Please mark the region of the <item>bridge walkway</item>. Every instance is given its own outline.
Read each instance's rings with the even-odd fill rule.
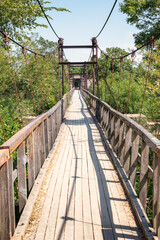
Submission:
[[[34,204],[33,211],[27,229],[26,228],[24,239],[48,240],[53,239],[79,240],[106,239],[110,240],[115,239],[144,239],[139,226],[135,218],[116,171],[104,148],[99,132],[93,120],[88,111],[85,103],[79,91],[75,91],[70,106],[67,111],[64,121],[61,127],[57,142],[56,149],[53,150],[50,163],[45,176],[37,198]]]

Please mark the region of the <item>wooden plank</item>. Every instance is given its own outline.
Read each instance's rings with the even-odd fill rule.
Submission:
[[[142,152],[141,156],[140,173],[140,181],[139,198],[144,208],[145,210],[146,208],[147,191],[147,186],[148,170],[149,153],[149,146],[143,141],[142,140],[141,152]]]
[[[95,240],[99,240],[104,239],[107,234],[105,234],[107,225],[107,220],[108,218],[104,215],[108,215],[108,212],[104,203],[104,196],[103,192],[99,193],[100,190],[97,183],[97,178],[99,183],[100,178],[99,171],[96,166],[96,161],[97,161],[94,150],[93,141],[92,142],[89,138],[89,147],[87,143],[86,145],[86,149],[87,157],[86,156],[87,162],[88,177],[89,187],[90,199],[91,211],[93,226],[93,235]],[[112,239],[110,235],[109,233],[108,236],[111,240]],[[96,129],[94,127],[94,133]],[[89,134],[85,133],[86,134],[89,136]],[[100,182],[101,186],[103,185]],[[103,201],[102,198],[102,194],[103,196]],[[101,196],[101,199],[98,197]],[[103,207],[103,211],[101,211],[102,209]],[[90,126],[87,127],[90,128]],[[94,140],[96,140],[95,137]]]
[[[0,167],[0,239],[3,240],[8,240],[10,236],[10,231],[9,214],[9,207],[8,184],[8,163],[5,163],[4,165]]]
[[[65,171],[66,162],[67,158],[62,158],[65,156],[65,152],[69,151],[66,149],[68,148],[69,150],[69,144],[65,144],[62,150],[58,156],[58,161],[60,161],[62,160],[60,168],[55,171],[54,171],[53,178],[52,178],[50,183],[54,188],[52,200],[52,204],[50,209],[50,213],[48,219],[48,220],[45,237],[46,240],[55,239],[55,235],[57,220],[59,206],[59,202],[61,194],[64,171]],[[58,176],[56,180],[54,177],[54,175],[57,176]]]
[[[138,222],[140,225],[144,235],[146,239],[151,240],[149,239],[154,239],[158,240],[153,230],[150,226],[149,221],[146,215],[141,203],[137,197],[137,196],[131,184],[128,180],[124,171],[119,161],[116,157],[104,135],[100,126],[94,116],[92,115],[100,133],[102,138],[104,142],[105,147],[106,147],[108,152],[112,159],[115,167],[122,182],[124,188],[130,201],[137,218]]]
[[[157,230],[158,226],[158,164],[159,160],[157,155],[154,152],[153,161],[153,226],[156,232],[157,234],[158,232]]]
[[[8,186],[9,206],[9,211],[10,227],[10,236],[13,236],[15,229],[15,210],[14,193],[14,189],[13,172],[13,158],[12,155],[8,161]]]
[[[126,126],[126,130],[125,143],[124,151],[123,166],[125,171],[127,175],[128,176],[129,176],[130,164],[130,155],[131,143],[132,145],[131,141],[132,133],[132,129],[128,126]]]
[[[36,233],[35,240],[43,239],[45,238],[46,230],[47,230],[49,217],[52,205],[53,195],[54,197],[54,191],[56,183],[61,166],[63,160],[62,156],[60,152],[61,152],[60,143],[61,145],[64,141],[61,136],[61,139],[57,146],[54,153],[51,157],[53,160],[52,168],[49,174],[50,174],[50,178],[48,182],[48,188],[46,196],[44,203],[42,212],[41,216],[37,229]],[[52,230],[54,227],[54,223],[52,226]],[[50,232],[50,234],[50,239],[52,236]],[[60,154],[60,158],[59,156]],[[64,139],[64,136],[63,137]]]
[[[90,240],[94,239],[93,230],[93,223],[91,213],[91,209],[89,195],[88,177],[87,166],[87,162],[86,149],[87,141],[86,142],[85,145],[83,142],[82,147],[82,182],[82,196],[83,212],[84,230],[84,239],[90,239]],[[86,140],[87,140],[88,140],[88,136],[86,136]]]
[[[75,239],[83,239],[83,218],[82,211],[83,207],[82,202],[82,160],[81,156],[82,148],[82,135],[84,134],[83,121],[82,115],[83,114],[79,113],[79,119],[78,131],[77,151],[77,158],[78,156],[77,163],[76,181],[75,194]],[[81,139],[81,141],[78,140]]]
[[[138,158],[139,142],[139,135],[134,131],[133,130],[132,136],[133,140],[132,145],[131,162],[130,173],[130,181],[133,187],[135,188],[136,186],[136,176],[137,168]]]
[[[24,142],[18,147],[17,152],[17,157],[18,173],[18,184],[19,196],[18,194],[19,198],[19,212],[21,212],[26,203],[27,199],[27,193],[26,176],[26,167],[25,162],[26,164],[25,159],[25,142]]]
[[[28,185],[29,191],[30,191],[34,183],[35,179],[35,164],[34,149],[33,139],[33,135],[32,133],[28,136],[27,141],[27,148],[28,164]]]

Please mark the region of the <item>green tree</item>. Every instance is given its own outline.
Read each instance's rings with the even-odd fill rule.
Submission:
[[[134,33],[135,41],[136,45],[142,44],[145,42],[150,41],[152,36],[156,36],[160,31],[160,1],[158,0],[124,0],[120,5],[120,10],[125,14],[127,14],[127,22],[132,25],[135,25],[140,31],[139,33],[135,34]]]
[[[0,3],[0,27],[1,31],[6,32],[12,37],[16,38],[21,40],[23,32],[23,35],[26,35],[26,29],[31,30],[39,26],[47,27],[47,25],[38,23],[37,20],[40,17],[44,17],[44,16],[36,0],[1,0]],[[50,7],[48,5],[49,2],[43,1],[45,0],[40,0],[40,2],[45,12],[48,11],[54,10],[59,11],[68,11],[68,10],[64,8],[60,8]],[[49,15],[48,18],[52,19]]]

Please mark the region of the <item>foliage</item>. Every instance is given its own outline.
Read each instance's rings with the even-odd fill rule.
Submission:
[[[30,30],[39,26],[47,27],[47,25],[38,23],[37,19],[41,17],[43,18],[44,16],[36,0],[1,0],[0,3],[0,27],[1,31],[6,32],[12,37],[13,37],[20,40],[22,39],[22,34],[23,32],[23,36],[27,37],[26,33],[26,29]],[[69,11],[68,9],[62,8],[49,7],[48,5],[49,1],[40,0],[40,2],[45,12],[48,11],[54,10],[59,11]],[[52,18],[48,16],[51,20]]]
[[[11,58],[13,65],[13,69],[17,86],[21,109],[23,117],[31,116],[35,116],[49,109],[58,101],[61,96],[61,79],[59,79],[59,75],[57,63],[58,61],[56,54],[51,56],[51,60],[47,53],[46,60],[46,69],[45,66],[45,59],[39,55],[38,60],[40,76],[37,67],[37,63],[34,55],[29,53],[26,54],[29,71],[31,81],[31,85],[30,83],[27,71],[27,69],[24,57],[20,48],[13,47],[10,43]],[[7,139],[8,139],[19,130],[22,126],[18,104],[16,96],[14,84],[12,75],[12,71],[10,65],[8,53],[6,47],[0,47],[0,56],[1,60],[0,65],[0,110]],[[51,42],[42,38],[40,38],[35,41],[31,42],[30,43],[35,51],[39,48],[41,53],[48,52],[53,52],[56,47],[56,43]],[[0,124],[0,146],[4,141],[2,130],[2,126]],[[36,114],[35,111],[31,90],[31,86],[32,86],[36,109]],[[69,82],[65,82],[65,92],[69,91]],[[43,96],[43,101],[42,102],[42,94]],[[43,106],[43,102],[44,101],[44,109]]]
[[[112,72],[112,59],[108,58],[104,55],[99,59],[99,63],[103,71],[103,73],[110,87],[122,113],[126,113],[127,103],[128,99],[129,83],[131,71],[131,57],[124,58],[121,71],[121,80],[120,77],[120,59],[115,59],[113,63],[113,75]],[[160,99],[160,84],[159,65],[160,53],[158,45],[154,50],[147,85],[147,87],[143,109],[143,114],[147,116],[147,118],[152,119],[160,119],[160,111],[159,107]],[[150,52],[146,51],[142,51],[143,57],[141,62],[134,61],[129,96],[128,110],[127,113],[133,114],[134,113],[140,113],[141,109],[144,92],[146,78],[147,74]],[[114,108],[117,108],[104,81],[100,73],[99,77],[100,91],[100,97]],[[113,57],[117,56],[121,56],[127,53],[123,50],[118,48],[106,48],[106,55]]]
[[[132,25],[134,25],[141,31],[137,34],[134,34],[135,39],[135,43],[138,45],[150,41],[150,40],[152,36],[156,36],[160,31],[160,16],[159,18],[160,12],[160,1],[158,0],[124,0],[120,5],[120,10],[125,14],[127,14],[127,22]]]

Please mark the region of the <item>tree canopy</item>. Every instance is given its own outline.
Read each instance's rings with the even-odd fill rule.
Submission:
[[[25,33],[25,29],[30,30],[39,26],[47,27],[47,25],[38,23],[37,20],[40,17],[44,18],[44,16],[36,0],[1,0],[0,3],[0,27],[1,31],[6,32],[12,37],[14,36],[14,38],[21,39],[22,32],[24,35]],[[40,2],[45,12],[48,11],[54,10],[59,11],[68,11],[67,9],[63,8],[50,7],[47,5],[51,2],[40,0]],[[49,15],[48,17],[52,19]]]
[[[120,5],[120,10],[125,14],[127,14],[127,22],[132,25],[135,25],[140,31],[139,33],[135,34],[134,33],[135,41],[136,45],[142,44],[145,42],[150,41],[152,36],[156,36],[160,31],[160,1],[158,0],[123,0],[123,1]]]

